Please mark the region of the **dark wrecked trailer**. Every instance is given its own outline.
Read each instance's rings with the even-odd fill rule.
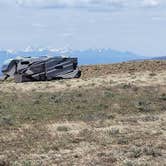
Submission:
[[[54,57],[41,57],[37,58],[26,58],[14,59],[10,61],[10,62],[2,67],[2,72],[6,80],[9,77],[14,77],[15,81],[18,83],[24,82],[39,81],[48,81],[56,79],[65,79],[78,78],[81,76],[81,72],[78,67],[78,62],[77,58],[72,58]]]

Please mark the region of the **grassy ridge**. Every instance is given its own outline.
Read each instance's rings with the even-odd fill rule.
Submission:
[[[85,166],[89,165],[93,166],[97,165],[112,166],[154,166],[159,165],[163,166],[166,162],[166,102],[165,69],[165,62],[157,62],[129,63],[110,65],[89,66],[82,68],[83,72],[82,79],[76,80],[63,80],[48,82],[27,83],[23,84],[16,84],[11,81],[0,84],[0,165],[25,166],[48,166],[53,165],[68,166],[72,165]],[[143,69],[146,69],[150,72],[144,73]],[[115,74],[109,76],[109,72]],[[123,73],[123,70],[128,74]]]

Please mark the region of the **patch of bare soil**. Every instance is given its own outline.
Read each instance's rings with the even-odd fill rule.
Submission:
[[[123,73],[121,74],[128,73],[132,73],[130,74],[137,72],[142,72],[149,71],[153,73],[161,71],[166,71],[166,61],[143,61],[141,62],[126,62],[117,64],[105,65],[100,65],[82,66],[81,68],[82,74],[83,72],[82,77],[83,79],[86,78],[96,77],[101,76],[105,76],[111,74],[116,74]]]

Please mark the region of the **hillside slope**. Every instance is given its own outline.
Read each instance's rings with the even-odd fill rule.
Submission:
[[[166,61],[146,61],[144,62],[133,62],[109,65],[81,66],[82,76],[80,79],[65,80],[60,80],[48,82],[38,82],[17,84],[12,81],[2,82],[0,84],[0,153],[0,164],[13,165],[84,165],[104,165],[109,166],[120,165],[124,166],[133,165],[137,166],[144,165],[164,165],[166,162],[166,69]]]

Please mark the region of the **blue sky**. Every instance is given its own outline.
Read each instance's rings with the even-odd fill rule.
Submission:
[[[111,48],[123,51],[130,51],[138,54],[150,56],[166,56],[166,49],[165,45],[166,41],[166,0],[0,0],[0,49],[9,49],[20,50],[29,46],[36,48],[40,47],[55,48],[87,49],[90,48]]]

